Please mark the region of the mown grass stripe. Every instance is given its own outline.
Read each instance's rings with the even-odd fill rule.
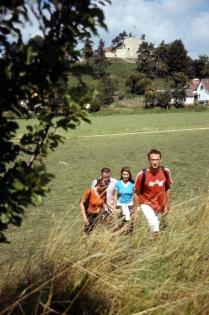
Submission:
[[[65,139],[82,138],[87,138],[100,137],[117,136],[136,135],[147,134],[162,133],[177,132],[196,131],[209,130],[209,127],[202,127],[198,128],[192,128],[174,129],[160,130],[142,131],[134,132],[118,133],[100,134],[91,135],[73,136],[68,136],[64,137]],[[20,141],[20,137],[17,137],[12,140],[14,141]]]

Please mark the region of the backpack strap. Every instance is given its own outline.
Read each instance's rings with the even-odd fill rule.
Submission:
[[[145,183],[146,177],[146,169],[142,169],[142,173],[143,171],[142,176],[141,185],[140,194],[142,194],[144,190]],[[166,179],[165,186],[165,190],[167,191],[170,187],[167,182],[169,177],[168,173],[163,165],[162,167],[161,165],[161,168],[163,172]]]
[[[161,166],[161,168],[163,172],[166,179],[165,186],[165,190],[167,191],[170,187],[168,184],[168,180],[169,176],[167,171],[166,170],[164,166]]]

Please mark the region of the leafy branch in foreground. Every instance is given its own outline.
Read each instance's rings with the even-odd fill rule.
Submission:
[[[9,224],[20,225],[26,207],[30,204],[38,206],[42,203],[42,199],[48,190],[47,185],[54,175],[48,173],[44,164],[44,159],[50,150],[54,151],[63,139],[56,131],[60,128],[66,130],[75,128],[81,120],[89,121],[86,115],[85,105],[91,100],[91,93],[80,79],[82,69],[77,70],[75,65],[80,55],[78,43],[84,40],[92,34],[97,35],[97,25],[105,28],[103,11],[100,6],[111,2],[108,0],[98,1],[100,8],[95,0],[76,1],[72,0],[67,1],[63,0],[58,2],[54,0],[46,1],[9,1],[0,4],[0,132],[1,136],[0,141],[1,152],[0,163],[0,241],[6,241],[5,232]],[[18,143],[13,139],[17,134],[19,126],[17,122],[10,117],[23,117],[28,119],[28,128]],[[25,30],[30,22],[38,26],[39,35],[25,42]],[[78,78],[77,83],[73,86],[69,84],[68,79],[69,72]],[[36,126],[31,126],[29,118],[34,115],[38,118]]]

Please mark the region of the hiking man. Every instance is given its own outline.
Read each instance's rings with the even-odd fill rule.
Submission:
[[[162,155],[161,152],[153,148],[148,154],[149,167],[139,172],[136,178],[135,187],[134,201],[135,209],[140,205],[141,210],[147,220],[150,231],[156,235],[157,235],[160,229],[160,220],[168,214],[170,206],[171,200],[171,187],[172,182],[170,174],[170,170],[161,166],[161,159]]]
[[[116,183],[116,179],[112,178],[111,176],[111,172],[110,168],[106,167],[105,167],[101,169],[101,172],[100,179],[107,179],[109,182],[107,189],[107,197],[106,195],[107,204],[112,207],[113,207],[114,203],[113,192],[114,194],[114,188]],[[91,188],[95,187],[98,179],[95,179],[92,183]]]

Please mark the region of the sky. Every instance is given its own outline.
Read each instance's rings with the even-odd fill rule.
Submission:
[[[112,4],[104,6],[105,19],[108,29],[108,33],[100,28],[99,35],[105,42],[106,47],[110,46],[113,38],[125,30],[127,34],[131,32],[136,37],[140,38],[142,34],[145,34],[145,39],[149,42],[153,42],[157,47],[163,39],[167,44],[177,39],[181,39],[185,46],[189,55],[193,58],[198,58],[198,56],[204,54],[209,55],[209,0],[112,0]],[[95,43],[97,43],[99,39],[95,39]]]

